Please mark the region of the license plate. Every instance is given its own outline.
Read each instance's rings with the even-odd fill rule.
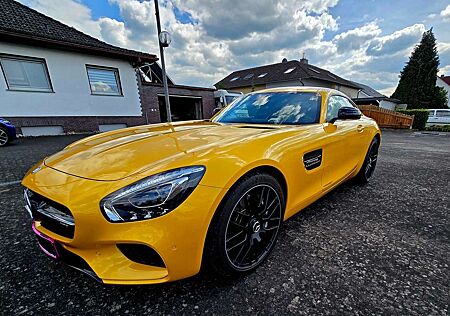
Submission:
[[[47,236],[38,231],[36,228],[35,222],[33,222],[32,225],[33,232],[34,232],[37,238],[39,247],[46,255],[55,260],[59,260],[59,255],[58,251],[56,247],[56,241],[50,237]]]

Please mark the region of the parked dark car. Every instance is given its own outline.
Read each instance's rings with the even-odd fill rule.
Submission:
[[[0,147],[7,145],[10,142],[16,139],[16,129],[14,125],[10,122],[4,119],[0,118]]]

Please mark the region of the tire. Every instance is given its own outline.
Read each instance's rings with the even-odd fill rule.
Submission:
[[[361,184],[365,184],[369,182],[374,173],[377,161],[378,155],[379,142],[377,138],[375,137],[372,141],[366,154],[363,165],[358,173],[355,177],[355,179],[356,183]]]
[[[253,173],[244,177],[232,187],[223,200],[211,222],[205,245],[204,262],[208,270],[219,276],[228,277],[244,275],[256,269],[268,257],[276,242],[283,219],[285,208],[285,198],[279,182],[271,175],[264,173]]]
[[[0,127],[0,147],[5,146],[8,144],[10,140],[8,132],[4,128]]]

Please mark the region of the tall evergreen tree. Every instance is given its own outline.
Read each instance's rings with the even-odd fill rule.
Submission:
[[[436,46],[436,41],[432,29],[424,32],[420,43],[414,49],[409,60],[401,72],[399,83],[395,91],[391,97],[398,99],[402,102],[408,104],[408,108],[440,108],[445,107],[446,100],[442,98],[442,93],[441,88],[436,87],[436,83],[439,64],[439,58]]]

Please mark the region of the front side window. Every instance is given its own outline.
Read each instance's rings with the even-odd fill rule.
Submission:
[[[9,90],[33,91],[46,92],[52,92],[52,89],[46,65],[44,60],[40,59],[16,57],[6,57],[0,56],[1,67]]]
[[[272,92],[270,93],[258,93],[250,94],[237,100],[215,119],[216,122],[227,123],[266,124],[276,124],[297,125],[319,123],[321,103],[321,95],[314,92]]]
[[[91,93],[97,95],[122,95],[122,90],[120,85],[120,81],[118,69],[114,68],[107,68],[91,66],[87,66],[87,71],[89,83],[90,85]]]
[[[450,117],[450,111],[444,110],[436,110],[436,116],[441,117]]]
[[[332,119],[337,117],[338,116],[338,112],[341,107],[353,107],[353,105],[349,100],[344,97],[335,95],[329,97],[328,101],[326,119],[327,122],[331,121]]]

